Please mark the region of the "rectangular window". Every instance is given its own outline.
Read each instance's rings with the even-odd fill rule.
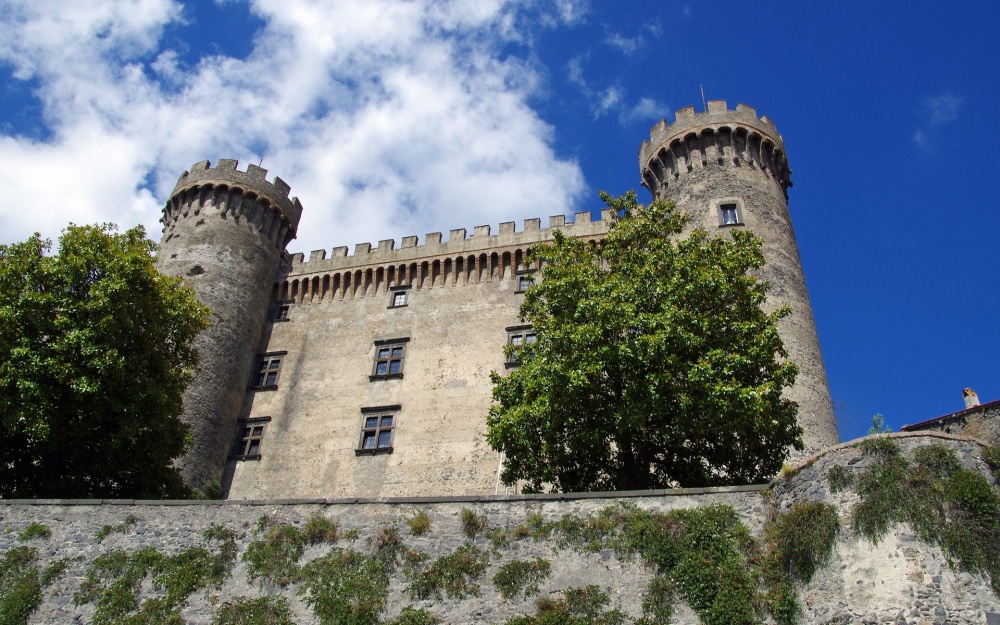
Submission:
[[[272,389],[277,387],[282,361],[286,352],[276,352],[274,353],[265,354],[259,358],[257,367],[255,371],[252,388],[259,389]]]
[[[534,282],[534,273],[530,271],[526,271],[520,272],[516,275],[516,293],[524,293]]]
[[[389,406],[366,408],[362,408],[362,429],[359,446],[356,450],[356,455],[387,453],[392,453],[393,432],[396,426],[397,415],[401,406],[395,406]]]
[[[531,328],[531,326],[521,326],[517,327],[507,328],[508,338],[507,342],[510,347],[506,361],[506,368],[515,367],[519,365],[519,361],[518,352],[522,349],[524,345],[530,345],[537,342],[537,336]]]
[[[375,342],[375,359],[370,380],[380,379],[401,378],[403,374],[403,365],[405,356],[406,344],[409,338]]]
[[[238,433],[234,448],[233,458],[241,460],[254,459],[260,459],[261,455],[261,446],[264,435],[266,424],[270,421],[271,417],[263,417],[250,419],[240,421]]]
[[[395,308],[407,306],[408,300],[408,291],[410,287],[405,285],[390,288],[390,300],[388,308]]]
[[[719,206],[721,222],[721,225],[738,225],[741,223],[737,204],[733,203],[726,203]]]
[[[290,311],[292,306],[292,302],[283,302],[279,303],[278,307],[275,312],[275,321],[290,321]]]

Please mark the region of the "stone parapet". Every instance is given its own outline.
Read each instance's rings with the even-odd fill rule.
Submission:
[[[241,189],[249,193],[269,199],[279,207],[283,216],[293,230],[297,228],[302,212],[302,207],[297,197],[289,197],[290,186],[279,177],[275,177],[273,183],[266,180],[267,170],[249,163],[246,173],[237,169],[238,161],[231,159],[220,159],[216,167],[212,168],[210,162],[206,160],[194,164],[180,176],[171,194],[171,198],[191,189],[203,186],[228,186]]]
[[[604,209],[599,220],[592,220],[590,211],[575,213],[573,221],[567,221],[564,215],[549,216],[548,227],[542,227],[540,218],[526,219],[520,231],[516,230],[514,222],[500,222],[498,232],[494,233],[490,225],[476,226],[471,235],[463,228],[449,230],[448,240],[442,240],[442,233],[427,233],[421,244],[418,235],[403,237],[398,248],[394,239],[381,240],[375,248],[368,242],[356,244],[351,255],[347,246],[333,247],[328,258],[326,249],[312,251],[307,258],[301,253],[293,254],[285,277],[295,277],[307,274],[361,268],[369,266],[429,260],[475,253],[490,252],[508,248],[526,248],[533,244],[551,241],[555,231],[561,231],[570,236],[602,238],[607,232],[613,216],[612,209]]]

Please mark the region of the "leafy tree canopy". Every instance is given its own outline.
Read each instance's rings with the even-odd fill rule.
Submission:
[[[52,244],[36,234],[25,242],[0,246],[0,424],[5,448],[0,456],[0,497],[107,497],[152,498],[183,496],[188,492],[170,461],[183,453],[187,428],[180,420],[183,393],[198,358],[192,344],[196,335],[207,325],[208,312],[178,280],[160,275],[153,263],[154,246],[140,226],[119,234],[113,224],[96,226],[69,226],[61,235],[57,256],[46,256]]]
[[[488,418],[488,442],[506,456],[502,478],[506,485],[525,480],[525,492],[537,492],[546,486],[558,491],[620,490],[755,483],[775,475],[791,447],[803,448],[795,403],[782,397],[782,389],[795,381],[797,366],[787,361],[776,323],[790,312],[786,306],[768,314],[763,309],[768,285],[755,274],[765,264],[759,237],[737,229],[728,236],[711,237],[701,229],[679,238],[687,218],[663,200],[639,206],[634,191],[620,197],[601,196],[617,214],[603,243],[595,245],[555,232],[553,244],[533,248],[529,257],[542,262],[542,279],[527,290],[520,312],[521,319],[532,324],[538,342],[506,350],[521,365],[505,378],[493,372],[493,403]]]

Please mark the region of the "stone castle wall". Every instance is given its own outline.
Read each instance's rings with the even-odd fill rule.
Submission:
[[[336,547],[369,552],[369,540],[386,527],[400,528],[405,546],[435,557],[472,544],[490,553],[486,571],[478,580],[478,597],[414,600],[406,590],[410,579],[399,569],[390,581],[383,622],[395,617],[407,606],[427,609],[447,623],[502,623],[516,615],[533,613],[537,597],[559,598],[565,589],[595,584],[608,591],[613,605],[638,618],[653,572],[635,559],[623,558],[609,549],[587,554],[549,539],[517,538],[494,549],[482,534],[472,540],[463,534],[461,518],[464,508],[486,517],[489,528],[514,529],[534,513],[546,521],[557,521],[565,515],[588,516],[619,502],[661,512],[717,504],[732,506],[752,533],[758,534],[766,521],[798,501],[823,501],[835,505],[843,527],[831,558],[808,584],[796,584],[802,611],[797,622],[806,625],[861,623],[980,624],[1000,610],[1000,601],[983,578],[949,568],[939,548],[920,542],[908,526],[895,525],[885,539],[874,545],[851,531],[850,509],[857,496],[852,492],[832,493],[826,475],[833,466],[857,473],[870,462],[853,443],[826,450],[772,485],[714,489],[497,497],[457,497],[343,500],[176,502],[92,501],[0,501],[0,555],[21,544],[37,549],[42,565],[71,557],[67,571],[44,590],[42,602],[28,623],[92,622],[95,604],[73,605],[72,594],[80,589],[87,567],[96,557],[119,549],[131,552],[147,546],[168,554],[205,543],[200,534],[212,524],[237,531],[237,558],[223,586],[195,591],[180,612],[186,623],[209,624],[222,605],[241,597],[281,596],[290,601],[294,622],[303,625],[319,622],[294,585],[283,588],[269,582],[250,580],[243,556],[251,542],[260,537],[254,527],[261,516],[302,527],[311,516],[320,515],[337,523],[342,533],[356,530],[356,539],[342,538]],[[530,560],[540,557],[551,561],[551,574],[526,598],[504,599],[491,581],[501,566],[514,560]],[[903,435],[894,437],[907,456],[922,444],[943,444],[955,450],[964,467],[982,472],[993,483],[981,459],[982,446],[973,440],[939,434]],[[422,536],[409,536],[406,522],[420,510],[430,517],[430,531]],[[21,541],[16,537],[34,522],[49,528],[51,537]],[[678,600],[672,622],[685,625],[699,622],[695,613]],[[99,540],[95,535],[105,526],[120,524],[132,515],[136,525]],[[326,554],[333,545],[308,546],[300,564]],[[139,599],[159,596],[147,579]]]
[[[525,328],[519,317],[525,275],[540,270],[526,260],[530,246],[550,242],[557,231],[595,243],[605,236],[613,216],[608,209],[596,221],[585,211],[568,222],[564,216],[526,220],[519,231],[513,222],[501,223],[495,234],[489,226],[452,230],[444,242],[441,233],[403,237],[398,248],[392,239],[357,245],[349,256],[347,246],[282,257],[281,252],[293,236],[302,208],[282,180],[265,181],[266,171],[251,165],[245,173],[237,171],[235,161],[221,161],[216,169],[200,162],[182,176],[164,211],[164,237],[158,261],[165,272],[181,276],[213,310],[212,326],[199,340],[202,365],[185,399],[185,420],[192,424],[193,450],[182,464],[187,481],[198,486],[221,473],[225,495],[236,499],[325,496],[408,496],[497,493],[501,458],[484,443],[485,424],[491,400],[490,372],[505,372],[504,345]],[[771,122],[743,104],[729,112],[724,102],[710,102],[706,114],[683,108],[674,124],[658,123],[640,154],[645,182],[657,197],[675,200],[691,217],[690,225],[723,235],[729,226],[718,222],[719,201],[738,201],[743,226],[761,235],[768,264],[762,273],[773,285],[768,305],[790,304],[793,313],[778,326],[791,360],[801,367],[799,378],[785,393],[798,403],[807,455],[839,441],[818,342],[784,194],[790,182],[782,141]],[[389,439],[372,454],[365,451],[365,424],[384,415],[394,420]],[[376,376],[377,357],[387,345],[405,352],[398,375]],[[259,384],[261,367],[274,367],[273,383]],[[406,298],[405,306],[393,306],[396,297]]]

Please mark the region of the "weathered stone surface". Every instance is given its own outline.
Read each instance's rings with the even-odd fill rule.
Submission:
[[[339,546],[367,552],[369,538],[386,525],[401,529],[406,546],[436,557],[467,543],[491,550],[490,564],[480,580],[480,597],[416,601],[405,592],[409,580],[401,570],[392,577],[384,619],[393,618],[406,606],[427,608],[448,623],[504,622],[515,615],[533,613],[535,597],[504,600],[490,581],[501,566],[515,559],[549,558],[552,575],[541,584],[539,596],[557,597],[568,588],[597,583],[611,595],[613,604],[637,618],[653,572],[637,560],[623,559],[612,552],[583,553],[542,540],[522,539],[493,551],[487,538],[468,539],[462,532],[461,511],[466,507],[487,518],[489,527],[515,528],[536,512],[546,521],[557,521],[567,514],[587,516],[622,501],[657,512],[719,503],[733,506],[753,533],[757,535],[774,510],[784,510],[803,498],[826,501],[837,506],[843,528],[832,557],[809,584],[796,586],[803,610],[798,622],[804,625],[860,623],[940,623],[983,624],[988,613],[1000,613],[1000,602],[985,579],[950,568],[939,548],[920,542],[906,525],[897,525],[877,546],[851,532],[849,512],[857,497],[850,490],[831,495],[824,476],[835,465],[856,472],[868,465],[857,447],[847,443],[812,458],[802,470],[776,480],[768,490],[716,489],[700,494],[612,498],[576,494],[567,499],[510,496],[504,500],[480,501],[475,497],[433,503],[417,500],[346,504],[259,502],[257,506],[231,500],[220,505],[140,503],[121,505],[93,502],[73,505],[44,502],[0,502],[0,554],[21,543],[16,536],[32,522],[45,524],[52,532],[50,539],[36,539],[26,543],[39,550],[43,564],[59,558],[75,558],[66,574],[45,591],[42,604],[28,623],[91,622],[94,605],[73,606],[72,595],[80,586],[89,562],[113,549],[133,550],[149,546],[169,554],[202,543],[201,533],[213,523],[238,531],[238,552],[242,555],[255,536],[253,527],[262,515],[301,526],[317,513],[337,522],[342,530],[358,530],[358,539],[340,541]],[[287,588],[248,580],[246,565],[238,559],[225,585],[196,592],[181,612],[187,623],[210,624],[220,604],[240,596],[283,596],[289,600],[296,624],[305,625],[319,622],[297,592],[295,583]],[[899,435],[895,439],[908,457],[919,446],[937,442],[955,449],[963,466],[988,474],[981,460],[982,447],[974,441],[943,435]],[[431,518],[431,530],[421,537],[408,536],[406,521],[419,509]],[[130,514],[140,519],[133,528],[98,541],[94,536],[103,526],[119,524]],[[679,601],[672,623],[698,624],[697,615]],[[330,545],[307,547],[302,563],[325,554]]]

